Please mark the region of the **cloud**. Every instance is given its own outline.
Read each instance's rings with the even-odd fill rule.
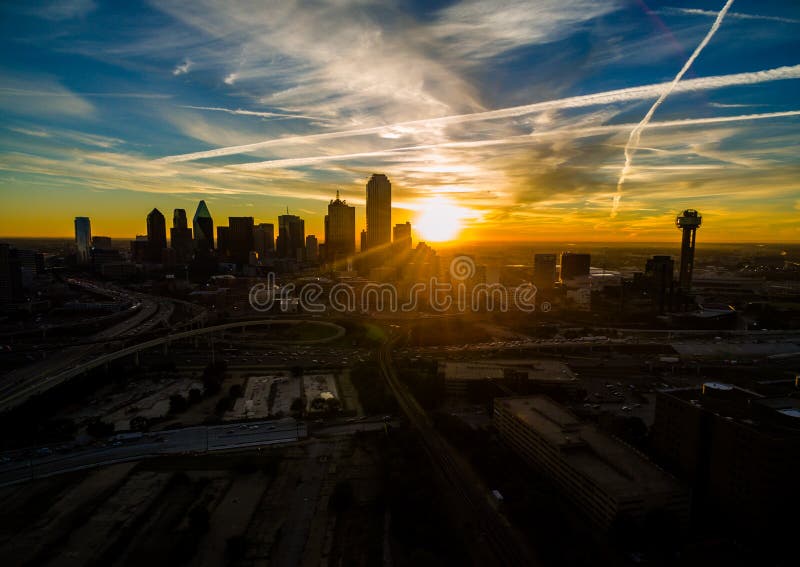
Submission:
[[[173,75],[178,76],[186,74],[189,72],[193,65],[193,61],[187,59],[182,63],[177,65],[173,70]]]
[[[617,189],[613,199],[611,217],[616,216],[622,195],[622,189],[627,175],[631,168],[633,158],[639,144],[642,132],[649,122],[656,111],[666,99],[675,89],[684,75],[716,33],[734,0],[727,0],[726,4],[722,7],[710,29],[673,79],[661,93],[637,126],[632,130],[624,150],[625,162],[619,177]]]
[[[93,111],[93,106],[79,95],[66,88],[52,77],[39,75],[15,76],[9,73],[0,77],[0,108],[11,114],[18,114],[41,117],[68,116],[89,116]]]
[[[800,19],[764,15],[729,12],[726,17],[733,19],[752,20],[758,20],[783,23],[796,24],[800,24]],[[665,7],[660,10],[660,12],[671,14],[693,15],[717,18],[717,12],[708,10],[688,8]]]
[[[227,75],[224,79],[224,83],[228,85],[232,85],[236,82],[239,77],[239,74],[234,72]]]
[[[426,29],[434,38],[448,45],[454,53],[463,58],[484,60],[527,45],[550,43],[568,36],[588,22],[618,9],[618,1],[599,2],[592,0],[546,0],[533,3],[522,0],[514,0],[495,4],[484,0],[465,0],[451,5],[439,11],[435,21]]]
[[[39,17],[50,20],[57,21],[81,18],[85,17],[96,8],[95,2],[91,0],[56,0],[45,4],[35,8],[34,13]]]
[[[291,119],[299,119],[318,120],[320,118],[298,114],[263,111],[256,111],[241,109],[231,109],[219,107],[195,106],[191,105],[181,105],[182,108],[220,112],[236,115],[251,116],[266,118]]]
[[[272,139],[254,143],[218,148],[210,150],[163,157],[159,161],[165,162],[177,162],[211,158],[252,152],[264,148],[358,136],[377,134],[398,129],[411,129],[415,132],[430,128],[471,122],[519,117],[534,113],[557,109],[577,108],[657,98],[670,83],[659,83],[648,85],[615,90],[487,111],[456,115],[347,130]],[[754,72],[715,76],[687,80],[677,84],[673,92],[684,93],[723,88],[731,86],[755,84],[770,81],[800,78],[800,65]]]

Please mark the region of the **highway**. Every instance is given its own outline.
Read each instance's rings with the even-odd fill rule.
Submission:
[[[106,354],[94,354],[103,347],[102,342],[66,349],[62,354],[19,369],[0,378],[0,412],[9,410],[23,403],[32,396],[40,394],[78,375],[123,357],[132,355],[141,351],[184,339],[227,330],[240,329],[252,326],[267,326],[277,324],[291,324],[310,323],[331,327],[335,331],[332,336],[318,339],[283,341],[273,341],[277,344],[288,342],[295,344],[316,344],[332,341],[344,335],[345,329],[333,323],[322,321],[311,321],[299,319],[261,319],[248,321],[240,321],[175,333],[147,341]],[[134,326],[139,325],[153,315],[158,309],[158,303],[140,311],[132,320],[126,321],[127,327],[120,328],[121,324],[94,336],[95,340],[100,341],[104,338],[110,340]],[[146,329],[151,327],[148,321]]]
[[[439,433],[434,427],[427,414],[407,389],[397,378],[392,365],[391,352],[392,347],[397,338],[386,340],[379,352],[379,361],[382,373],[403,412],[420,434],[424,448],[436,469],[461,503],[465,513],[471,516],[470,523],[480,528],[497,565],[514,566],[534,566],[540,564],[531,554],[529,547],[490,503],[488,492],[467,463],[465,463],[458,453]]]
[[[0,465],[0,486],[22,482],[33,479],[78,470],[128,461],[134,461],[162,455],[210,452],[295,442],[308,436],[307,424],[288,418],[280,421],[263,421],[213,426],[202,426],[143,434],[141,438],[113,441],[64,454],[51,453],[45,448],[38,448],[39,457],[15,459]]]

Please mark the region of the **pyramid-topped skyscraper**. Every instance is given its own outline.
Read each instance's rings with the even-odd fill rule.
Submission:
[[[193,219],[193,227],[195,248],[198,252],[203,251],[211,251],[214,247],[214,223],[207,206],[204,200],[200,200],[196,212]]]

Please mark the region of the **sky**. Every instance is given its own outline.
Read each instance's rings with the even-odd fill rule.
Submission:
[[[0,21],[0,236],[70,236],[75,216],[90,216],[93,233],[125,239],[145,232],[146,213],[157,206],[169,220],[175,207],[192,213],[203,198],[219,226],[230,216],[253,216],[257,222],[274,222],[286,209],[306,219],[306,232],[321,235],[327,204],[337,191],[357,209],[357,230],[364,225],[365,182],[373,171],[387,174],[393,185],[393,222],[430,223],[437,211],[458,217],[461,241],[676,241],[675,215],[687,207],[699,210],[705,219],[697,239],[716,242],[799,242],[800,233],[800,2],[735,0],[676,85],[673,81],[710,31],[726,2],[669,0],[437,1],[310,0],[117,2],[70,0],[59,2],[2,2]]]

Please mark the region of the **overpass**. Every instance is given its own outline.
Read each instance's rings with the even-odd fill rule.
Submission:
[[[180,332],[150,340],[109,353],[99,355],[86,362],[78,362],[69,368],[51,375],[40,375],[36,383],[10,393],[0,400],[0,412],[8,411],[22,404],[31,397],[42,394],[48,390],[86,372],[125,357],[135,355],[142,351],[161,346],[167,348],[173,342],[233,330],[245,330],[251,327],[308,323],[332,328],[335,332],[332,336],[319,339],[280,341],[267,341],[276,344],[315,344],[333,341],[345,335],[345,329],[337,324],[324,321],[312,321],[300,319],[260,319],[247,321],[238,321]]]

